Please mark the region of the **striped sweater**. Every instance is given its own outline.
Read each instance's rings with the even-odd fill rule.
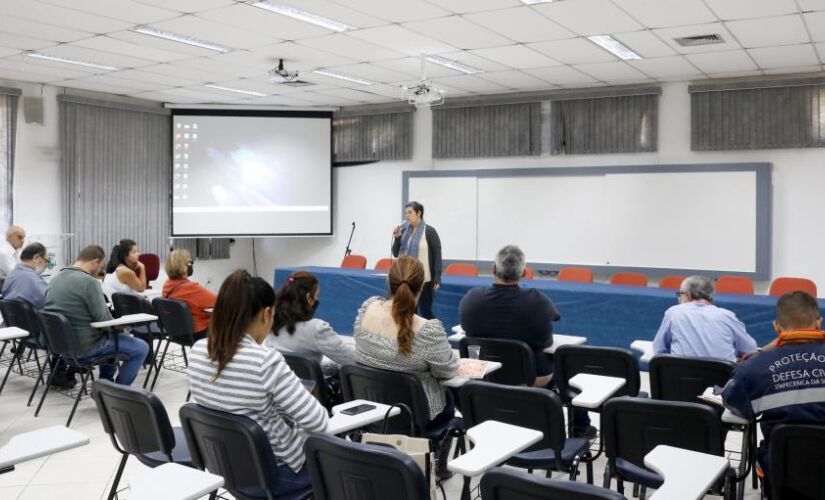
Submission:
[[[187,373],[192,395],[196,402],[207,407],[249,417],[261,426],[269,438],[276,461],[287,464],[296,473],[300,471],[305,461],[303,450],[305,431],[324,432],[328,422],[327,413],[317,400],[305,389],[300,380],[291,370],[280,353],[256,342],[248,335],[242,339],[234,356],[218,378],[214,379],[218,364],[209,360],[206,339],[199,341],[192,346]]]

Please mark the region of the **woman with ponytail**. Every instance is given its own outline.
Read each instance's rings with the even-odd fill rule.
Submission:
[[[440,320],[427,320],[416,314],[417,303],[421,295],[425,280],[423,265],[418,259],[404,255],[391,266],[388,274],[389,298],[373,297],[364,302],[353,325],[358,363],[377,368],[412,373],[420,379],[428,399],[430,424],[436,426],[453,417],[454,407],[452,399],[439,383],[439,379],[451,378],[457,374],[459,363],[447,340],[447,335]]]
[[[309,477],[304,461],[303,446],[307,432],[324,432],[328,422],[326,411],[291,370],[280,353],[263,345],[272,328],[275,294],[271,286],[261,278],[253,278],[247,271],[239,270],[228,277],[220,288],[206,339],[196,342],[191,350],[187,372],[192,396],[196,402],[207,407],[249,417],[261,426],[268,436],[276,462],[277,496],[292,497],[311,490]]]
[[[339,365],[355,364],[355,352],[353,346],[345,343],[326,321],[313,317],[320,303],[320,286],[315,276],[308,272],[298,271],[289,276],[286,282],[279,290],[276,297],[273,334],[268,337],[266,342],[269,347],[277,349],[283,353],[296,354],[315,359],[322,365],[325,375],[332,376],[337,374]],[[323,362],[323,356],[329,358],[332,362]]]

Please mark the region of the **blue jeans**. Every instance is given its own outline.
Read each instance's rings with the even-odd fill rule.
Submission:
[[[120,334],[118,338],[118,353],[128,358],[121,362],[116,381],[114,378],[117,366],[113,363],[100,365],[100,378],[110,380],[122,385],[131,385],[137,374],[147,354],[149,348],[145,341],[128,335]],[[88,361],[95,357],[110,355],[115,353],[115,345],[113,336],[89,351],[80,359],[81,362]]]
[[[303,492],[309,492],[311,489],[310,477],[306,465],[301,468],[300,472],[296,474],[289,466],[283,464],[277,466],[273,472],[277,480],[277,491],[274,492],[278,498],[282,497],[289,498]]]

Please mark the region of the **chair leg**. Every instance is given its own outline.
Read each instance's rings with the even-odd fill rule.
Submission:
[[[1,395],[4,388],[8,378],[13,368],[15,360],[19,362],[19,357],[21,357],[21,349],[17,349],[14,353],[11,362],[10,362],[3,379],[2,384],[0,384],[0,393]],[[21,375],[22,373],[22,367],[21,369]]]
[[[603,488],[608,489],[610,489],[611,482],[612,476],[611,478],[610,470],[608,465],[606,465],[605,468],[604,473],[603,484]]]
[[[191,395],[191,391],[190,389],[187,393],[186,400],[184,400],[188,403],[190,401]]]
[[[632,494],[634,498],[639,498],[640,486],[638,483],[634,483],[633,488]]]
[[[470,485],[471,479],[469,476],[465,476],[463,480],[463,485],[461,495],[461,500],[471,500],[471,490]]]
[[[40,383],[45,381],[43,380],[43,376],[46,367],[49,363],[49,356],[47,355],[43,361],[42,366],[38,361],[39,368],[39,372],[36,381],[35,385],[32,390],[29,398],[27,403],[27,407],[31,406],[32,402]]]
[[[153,381],[150,387],[150,391],[154,391],[159,374],[163,366],[168,349],[170,344],[170,340],[167,340],[164,349],[160,362],[157,365],[154,376]]]
[[[89,371],[85,371],[81,376],[81,387],[77,395],[68,420],[66,426],[69,427],[78,406],[80,400],[83,394],[86,393],[86,387]]]
[[[111,488],[107,500],[113,500],[117,495],[117,488],[127,461],[129,457],[128,453],[123,455],[119,465]]]
[[[52,368],[39,403],[35,413],[35,417],[38,416],[49,390],[52,382],[55,375],[59,370],[63,362],[62,358],[58,357],[57,356],[57,360]]]
[[[162,343],[162,339],[158,338],[157,341],[157,347],[155,347],[153,340],[151,347],[153,353],[152,356],[152,361],[149,365],[143,385],[144,390],[146,388],[151,375],[153,369],[157,370],[157,357],[160,352],[160,348]]]
[[[594,484],[593,462],[591,461],[587,461],[586,464],[586,475],[587,483],[590,484]]]
[[[617,490],[620,494],[624,494],[624,482],[621,478],[617,478]]]

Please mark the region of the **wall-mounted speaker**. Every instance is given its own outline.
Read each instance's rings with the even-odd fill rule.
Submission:
[[[35,123],[40,125],[44,125],[44,101],[43,97],[23,97],[23,112],[25,121],[27,124],[31,123]]]

